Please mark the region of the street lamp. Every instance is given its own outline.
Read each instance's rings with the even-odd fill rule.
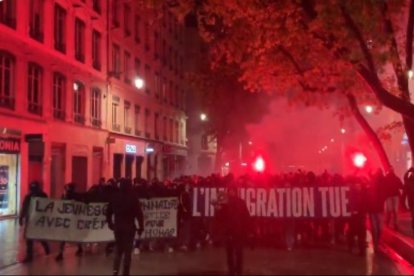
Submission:
[[[366,107],[365,105],[365,111],[369,114],[373,112],[373,107],[371,105],[367,105]]]
[[[201,113],[200,116],[200,120],[202,121],[206,121],[207,119],[207,115],[205,113]]]
[[[343,134],[345,134],[346,133],[346,129],[345,128],[341,128],[340,132]]]
[[[135,86],[137,89],[141,89],[143,88],[145,84],[144,85],[144,80],[140,77],[136,77],[134,81]]]

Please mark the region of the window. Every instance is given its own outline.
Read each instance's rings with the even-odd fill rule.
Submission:
[[[4,108],[14,109],[15,103],[15,88],[14,84],[15,80],[15,57],[10,54],[4,51],[0,51],[0,107],[6,107]]]
[[[145,78],[146,80],[150,80],[151,78],[151,70],[149,65],[147,63],[145,66]],[[145,88],[146,93],[149,94],[150,94],[150,89],[149,85],[146,85]]]
[[[173,142],[173,120],[171,119],[169,119],[169,141],[172,142]]]
[[[135,58],[134,64],[136,77],[137,76],[143,77],[139,74],[141,74],[140,71],[141,63],[139,59],[137,58]]]
[[[120,49],[118,45],[117,44],[113,44],[112,53],[112,75],[117,78],[119,79],[120,77]]]
[[[93,29],[92,36],[92,64],[94,69],[100,70],[101,68],[101,35],[98,31],[94,30]]]
[[[129,84],[131,83],[131,80],[129,76],[129,66],[131,58],[129,57],[131,57],[130,53],[125,51],[124,54],[124,81]]]
[[[141,36],[140,35],[140,31],[141,19],[139,15],[135,15],[134,22],[135,29],[135,33],[134,38],[136,43],[140,43]]]
[[[15,11],[16,13],[15,6],[16,0],[2,0],[4,1],[0,1],[0,23],[8,26],[12,28],[16,28],[16,16]]]
[[[150,138],[150,134],[149,130],[150,124],[150,111],[147,109],[145,109],[145,117],[144,126],[145,134],[146,138]]]
[[[129,5],[128,4],[124,4],[124,33],[126,37],[130,36],[131,35],[130,24],[130,15],[131,9]]]
[[[65,120],[65,107],[66,87],[66,80],[65,76],[60,73],[56,72],[53,75],[53,118],[61,120]]]
[[[159,138],[159,113],[155,113],[154,120],[154,133],[155,139],[159,140],[160,136]]]
[[[84,49],[85,45],[85,23],[79,19],[77,17],[75,20],[75,59],[81,62],[85,61],[85,53]]]
[[[167,118],[165,115],[163,118],[163,140],[166,141],[167,141]]]
[[[31,0],[30,5],[30,14],[29,33],[30,37],[31,37],[38,41],[43,42],[43,8],[44,0]]]
[[[66,23],[66,11],[62,7],[57,4],[55,4],[54,19],[54,45],[55,49],[63,53],[67,52],[66,51],[65,33]]]
[[[115,131],[120,131],[120,127],[118,117],[119,99],[119,97],[117,96],[113,96],[112,99],[112,129]]]
[[[179,108],[179,89],[177,85],[175,86],[174,95],[174,106],[177,108]]]
[[[149,43],[150,38],[148,37],[150,36],[149,33],[149,23],[147,22],[145,23],[144,32],[144,38],[145,50],[148,51],[150,50]]]
[[[38,65],[34,63],[28,63],[28,84],[27,97],[28,107],[27,107],[29,112],[34,114],[41,115],[42,113],[42,94],[41,96],[42,90],[42,68]]]
[[[154,77],[154,84],[155,96],[158,100],[160,97],[160,85],[161,87],[160,81],[160,77],[158,72],[155,72]]]
[[[181,92],[181,109],[184,110],[185,110],[185,104],[186,102],[185,93],[183,89]]]
[[[166,42],[164,38],[162,41],[162,50],[161,48],[162,54],[161,52],[162,58],[161,57],[162,61],[162,62],[165,66],[166,62]]]
[[[93,10],[100,14],[101,14],[101,1],[103,0],[93,0]]]
[[[208,150],[208,139],[207,135],[203,135],[201,138],[201,149],[206,150]]]
[[[153,44],[154,52],[154,59],[158,59],[159,57],[159,35],[157,31],[154,31],[154,46]]]
[[[94,87],[92,88],[91,89],[91,122],[93,126],[97,127],[101,127],[101,92],[99,88],[95,87]]]
[[[164,102],[167,103],[168,100],[167,95],[167,81],[165,77],[162,80],[162,97]]]
[[[74,120],[76,123],[83,124],[85,123],[84,111],[85,109],[85,103],[84,99],[85,93],[85,87],[82,82],[76,81],[78,82],[74,82],[73,89],[73,108]]]
[[[172,70],[172,65],[173,51],[171,46],[168,47],[167,58],[167,63],[169,67],[169,70]]]
[[[178,121],[175,121],[175,143],[179,143],[179,125]]]
[[[130,134],[131,134],[131,126],[130,109],[131,105],[130,102],[126,101],[124,101],[124,121],[125,133]]]
[[[113,1],[112,2],[112,21],[113,27],[118,28],[120,26],[119,21],[119,8],[118,10],[119,1],[115,1],[117,0]]]
[[[140,115],[140,106],[136,105],[135,104],[134,112],[135,110],[134,115],[135,131],[135,135],[137,136],[141,136],[141,132]]]
[[[171,106],[172,104],[173,88],[173,82],[171,81],[169,81],[168,97],[168,101]]]

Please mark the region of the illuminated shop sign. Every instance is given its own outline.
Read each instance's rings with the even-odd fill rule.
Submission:
[[[20,140],[11,138],[0,138],[0,152],[7,153],[19,153],[20,151]]]
[[[128,153],[134,153],[134,155],[137,151],[136,145],[126,144],[125,147],[125,152]]]

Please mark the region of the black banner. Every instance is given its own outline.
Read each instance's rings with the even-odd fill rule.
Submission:
[[[241,198],[245,200],[251,216],[255,217],[274,218],[329,218],[348,217],[351,215],[350,196],[350,186],[327,186],[325,187],[288,187],[266,188],[239,188],[238,191]],[[195,187],[193,190],[193,211],[192,213],[194,217],[210,217],[214,216],[214,207],[212,203],[217,200],[219,193],[225,192],[226,188],[208,187]]]

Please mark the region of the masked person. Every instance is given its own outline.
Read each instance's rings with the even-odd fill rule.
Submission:
[[[47,198],[47,195],[42,190],[39,182],[35,181],[34,181],[30,183],[30,187],[29,194],[25,196],[23,203],[22,210],[19,219],[19,224],[21,227],[24,223],[27,227],[27,225],[29,217],[29,211],[31,198],[39,197],[43,198]],[[22,261],[25,263],[31,262],[33,258],[33,244],[34,240],[28,239],[26,239],[26,256],[24,260]],[[41,243],[44,249],[46,255],[50,255],[50,250],[47,242],[43,241],[41,241]]]
[[[220,204],[216,205],[216,216],[223,231],[227,257],[227,262],[230,275],[241,275],[243,266],[243,248],[247,239],[248,235],[251,230],[250,215],[246,205],[245,201],[238,197],[237,189],[233,187],[229,187],[227,194],[227,198]]]
[[[137,220],[139,225],[138,234],[141,235],[144,229],[143,220],[143,215],[138,198],[137,198],[135,193],[132,192],[132,184],[130,179],[122,179],[120,183],[119,191],[112,199],[109,203],[106,216],[109,228],[114,231],[116,247],[116,252],[113,267],[113,275],[118,275],[122,258],[123,256],[123,275],[129,275],[131,261],[131,257],[134,239],[137,228],[134,220]]]
[[[65,191],[62,197],[63,200],[69,200],[82,201],[81,195],[80,194],[76,192],[76,187],[75,183],[69,183],[65,185],[64,189]],[[55,259],[56,261],[60,261],[63,260],[63,255],[66,242],[61,242],[60,245],[59,252]],[[83,244],[79,243],[78,248],[76,252],[76,256],[81,256],[83,253],[82,245]]]

